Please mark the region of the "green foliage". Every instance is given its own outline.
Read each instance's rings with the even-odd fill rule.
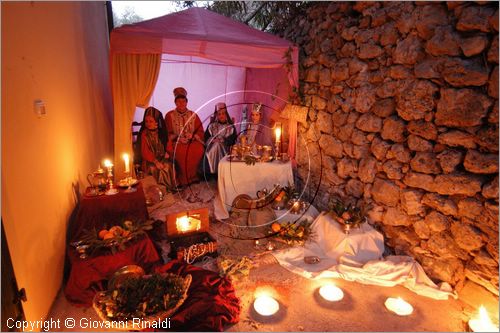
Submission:
[[[246,165],[255,165],[256,161],[257,163],[257,158],[255,156],[249,155],[247,155],[243,157],[244,161]]]
[[[311,4],[307,1],[215,1],[208,2],[205,8],[234,19],[243,23],[251,26],[260,30],[278,34],[283,33],[293,18],[304,13],[305,9]]]
[[[313,237],[312,222],[306,220],[302,220],[298,222],[287,222],[280,225],[280,229],[276,233],[276,238],[280,240],[289,245],[304,245],[306,241],[310,241]],[[271,232],[275,232],[272,228]]]
[[[101,300],[101,308],[108,318],[112,320],[127,320],[133,318],[142,318],[174,307],[182,296],[184,292],[184,280],[179,276],[172,274],[161,275],[155,274],[150,276],[136,277],[131,277],[125,280],[118,286],[111,290],[108,290],[105,295]]]
[[[333,214],[338,223],[345,224],[358,225],[362,223],[366,222],[366,217],[367,213],[371,206],[364,203],[362,203],[357,206],[351,205],[345,203],[339,198],[334,197],[330,199],[329,205],[329,209]]]
[[[87,252],[91,255],[95,254],[98,250],[109,249],[114,254],[119,251],[123,251],[126,247],[126,243],[132,239],[144,234],[148,231],[153,229],[154,220],[148,220],[144,222],[123,221],[122,229],[127,233],[117,233],[113,238],[103,239],[99,239],[98,231],[94,228],[90,230],[84,230],[83,234],[78,243],[78,245],[87,245]]]

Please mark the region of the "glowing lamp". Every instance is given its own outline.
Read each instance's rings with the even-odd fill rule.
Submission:
[[[498,332],[499,328],[494,325],[489,317],[487,312],[483,305],[481,305],[479,309],[478,314],[476,317],[470,319],[468,323],[468,324],[470,328],[473,332]]]
[[[385,305],[387,309],[395,313],[400,316],[406,316],[410,315],[413,311],[413,306],[399,297],[397,298],[387,298]]]
[[[183,216],[177,218],[176,221],[176,227],[178,232],[181,233],[200,230],[201,226],[201,220],[197,219],[192,216],[183,215]]]
[[[270,316],[275,314],[279,309],[279,304],[275,299],[270,296],[266,295],[262,295],[262,296],[257,297],[254,302],[254,308],[257,313],[263,316]]]
[[[343,291],[339,288],[336,286],[332,284],[328,284],[323,286],[319,289],[319,293],[325,300],[333,302],[343,299],[344,295]]]

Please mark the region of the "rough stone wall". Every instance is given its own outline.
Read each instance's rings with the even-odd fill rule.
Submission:
[[[498,295],[498,121],[498,2],[345,2],[322,2],[309,8],[307,16],[293,21],[283,36],[300,46],[300,80],[301,104],[309,108],[308,123],[299,126],[298,174],[303,186],[308,179],[309,196],[313,198],[315,185],[320,184],[313,203],[321,209],[326,209],[329,196],[337,195],[350,200],[372,201],[371,220],[386,236],[386,244],[397,254],[407,254],[416,258],[434,281],[446,281],[459,289],[467,277]]]

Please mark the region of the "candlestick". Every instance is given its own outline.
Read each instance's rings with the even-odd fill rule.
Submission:
[[[109,188],[108,189],[105,193],[107,195],[111,195],[116,194],[119,192],[118,191],[115,187],[114,189],[113,178],[113,165],[110,161],[106,159],[104,162],[104,166],[106,167],[108,171],[107,176],[108,180],[108,184]]]

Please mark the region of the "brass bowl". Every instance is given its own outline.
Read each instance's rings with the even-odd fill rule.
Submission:
[[[135,265],[128,265],[122,267],[116,271],[110,279],[108,283],[108,289],[114,289],[118,287],[125,280],[132,277],[140,277],[146,274],[143,268],[139,266]]]

